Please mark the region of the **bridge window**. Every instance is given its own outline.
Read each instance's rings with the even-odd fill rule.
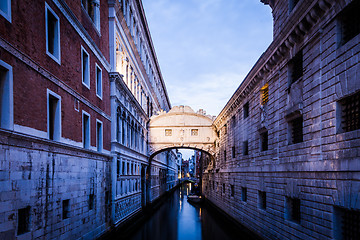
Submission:
[[[353,210],[337,207],[335,208],[334,209],[335,216],[334,227],[334,235],[335,239],[360,239],[360,211],[358,210]]]
[[[165,136],[172,136],[172,129],[165,129]]]
[[[338,102],[337,107],[337,116],[339,120],[338,119],[339,131],[337,132],[347,132],[355,130],[360,129],[360,92],[358,92]]]
[[[245,202],[247,201],[247,188],[245,187],[241,187],[241,199],[244,203]]]
[[[69,201],[71,200],[67,199],[65,200],[63,200],[62,203],[62,219],[66,219],[70,217],[70,206]]]
[[[300,223],[300,216],[301,218],[300,211],[300,199],[296,198],[286,197],[285,206],[285,218],[288,220],[295,222]]]
[[[338,33],[339,31],[338,38],[338,45],[339,47],[343,45],[360,33],[360,16],[359,18],[360,5],[359,1],[353,1],[339,14],[338,21]]]
[[[259,208],[263,210],[267,209],[266,208],[266,192],[264,191],[258,191],[258,192]]]
[[[243,116],[245,120],[249,115],[249,102],[248,102],[244,104],[243,109]]]
[[[298,80],[303,76],[303,54],[301,49],[289,62],[288,67],[288,78],[289,86],[294,83]]]
[[[23,208],[18,210],[18,225],[17,234],[20,235],[30,231],[30,206]]]
[[[260,90],[260,95],[261,97],[260,102],[261,100],[261,105],[265,105],[268,102],[269,98],[269,94],[268,83],[266,83]]]
[[[243,144],[243,155],[249,155],[248,141],[244,141]]]
[[[198,136],[198,129],[191,129],[191,136]]]
[[[301,116],[294,119],[289,122],[289,144],[294,144],[298,143],[303,142],[303,117]]]

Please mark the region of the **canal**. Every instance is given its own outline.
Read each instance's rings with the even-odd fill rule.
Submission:
[[[112,239],[143,240],[202,240],[200,239],[207,240],[218,239],[223,240],[256,239],[247,231],[241,230],[223,217],[215,210],[207,205],[192,205],[187,200],[188,195],[191,193],[192,187],[191,182],[183,185],[173,192],[171,196],[167,198],[161,206],[140,226],[130,234],[126,234],[126,236],[118,232]]]

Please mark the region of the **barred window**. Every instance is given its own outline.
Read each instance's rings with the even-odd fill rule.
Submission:
[[[290,135],[289,144],[294,144],[298,143],[303,142],[303,117],[301,116],[297,118],[290,121],[289,124]]]
[[[268,131],[266,131],[260,134],[260,144],[261,142],[260,149],[262,151],[267,151],[268,149]]]
[[[243,155],[249,155],[248,142],[249,141],[244,141],[243,144]]]
[[[248,117],[249,115],[249,103],[248,101],[245,105],[244,103],[243,110],[243,115],[244,119]]]
[[[347,132],[355,130],[360,129],[360,92],[359,92],[347,97],[339,102],[340,104],[340,121],[341,127],[340,132]]]
[[[23,208],[18,210],[18,228],[17,233],[18,235],[23,234],[30,231],[30,206],[29,206],[25,208]]]
[[[172,136],[172,129],[165,129],[165,136]]]
[[[261,96],[261,100],[260,98],[261,104],[261,105],[265,105],[268,102],[269,98],[269,93],[268,84],[266,83],[260,90]]]
[[[258,192],[259,208],[265,210],[266,208],[266,192],[264,191],[258,191]]]
[[[191,129],[191,136],[198,136],[198,129]]]
[[[342,46],[353,38],[360,33],[360,14],[359,16],[360,8],[360,2],[358,1],[353,1],[346,7],[345,7],[338,17],[338,46]]]
[[[241,187],[241,200],[245,202],[247,201],[247,188],[245,187]]]
[[[335,211],[335,220],[334,224],[335,224],[334,228],[335,232],[335,239],[360,239],[360,211],[358,210],[347,209],[338,207],[336,207],[334,213]]]
[[[300,199],[296,198],[286,197],[285,206],[285,219],[295,222],[299,223],[301,218],[300,209]]]
[[[288,71],[289,85],[293,84],[295,82],[300,79],[303,75],[303,54],[301,49],[289,62],[288,67]]]

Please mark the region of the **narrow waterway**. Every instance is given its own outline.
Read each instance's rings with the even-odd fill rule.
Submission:
[[[175,191],[149,219],[130,236],[125,238],[131,240],[202,240],[213,240],[253,239],[251,236],[235,227],[225,221],[215,213],[213,209],[205,206],[195,206],[187,202],[187,197],[191,192],[192,184],[185,184]]]

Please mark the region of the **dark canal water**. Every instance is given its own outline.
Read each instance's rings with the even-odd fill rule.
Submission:
[[[126,239],[133,240],[202,240],[225,240],[254,239],[246,233],[233,226],[225,221],[211,208],[204,206],[193,206],[187,202],[187,197],[191,191],[192,184],[186,184],[177,189],[149,219],[131,235],[126,237]]]

